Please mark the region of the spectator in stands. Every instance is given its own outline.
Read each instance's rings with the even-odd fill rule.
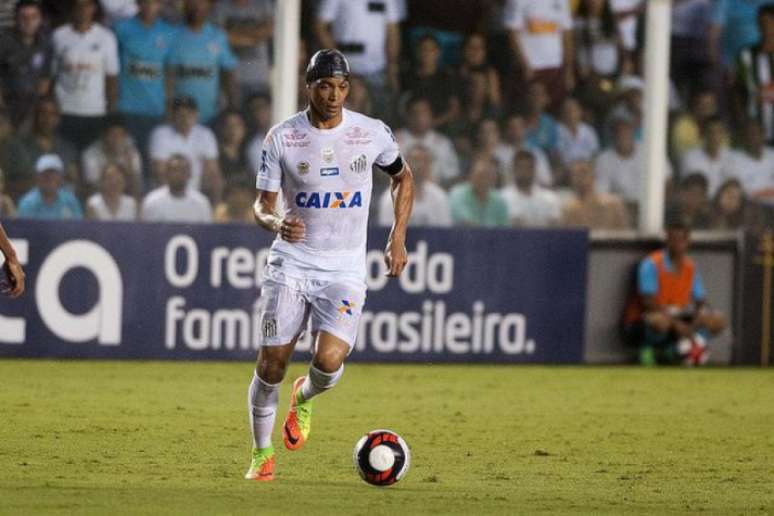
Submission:
[[[513,157],[518,150],[528,150],[535,157],[536,163],[536,180],[541,186],[548,187],[552,186],[555,182],[553,173],[548,159],[540,148],[529,143],[526,138],[526,126],[525,117],[517,112],[509,115],[506,121],[504,134],[506,143],[509,147],[511,157],[507,160],[509,171],[512,167],[513,161]]]
[[[455,225],[482,227],[509,226],[508,207],[506,203],[495,189],[497,178],[497,162],[487,157],[475,159],[471,165],[468,180],[453,187],[449,195],[449,202],[451,206],[451,216]]]
[[[558,153],[561,164],[565,166],[576,160],[593,160],[600,148],[599,141],[596,131],[593,127],[583,121],[583,111],[581,106],[575,98],[567,97],[562,106],[562,115],[558,130]]]
[[[419,144],[407,149],[406,158],[413,172],[415,186],[414,203],[408,226],[425,226],[448,227],[452,224],[448,195],[443,189],[434,182],[432,177],[433,157],[431,150]],[[379,207],[378,218],[380,226],[392,226],[394,218],[394,212],[391,191],[387,188],[379,199]]]
[[[748,208],[746,198],[740,182],[736,179],[729,179],[722,183],[718,189],[713,201],[711,229],[728,231],[733,230],[737,230],[743,227],[747,221]]]
[[[134,197],[139,199],[143,192],[143,169],[141,156],[132,139],[126,130],[123,119],[116,115],[107,116],[102,134],[99,139],[87,148],[82,155],[82,174],[80,186],[82,190],[82,198],[86,198],[99,188],[104,168],[109,164],[119,165],[121,171],[126,174],[125,181],[129,188],[129,193]]]
[[[720,116],[712,116],[704,121],[702,128],[702,142],[701,146],[690,149],[683,155],[680,170],[683,176],[693,173],[700,173],[708,180],[709,196],[715,195],[722,181],[727,177],[733,175],[730,169],[732,153],[726,145],[728,138],[725,124]]]
[[[507,182],[511,173],[514,154],[513,148],[502,141],[500,133],[500,127],[497,121],[493,118],[485,118],[478,124],[474,147],[476,155],[481,156],[485,156],[495,161],[498,166],[498,179],[497,183],[500,187]]]
[[[667,213],[672,212],[679,212],[691,229],[709,229],[711,222],[710,203],[708,193],[708,181],[702,174],[696,173],[690,173],[681,179],[674,194],[674,206],[668,208]]]
[[[32,130],[23,140],[30,163],[36,163],[39,157],[45,154],[56,154],[64,162],[64,180],[74,186],[78,184],[79,172],[79,158],[78,153],[70,141],[61,136],[60,127],[61,115],[57,101],[50,96],[37,101]],[[35,184],[34,166],[30,166],[23,177],[14,178],[8,185],[12,195],[24,193]]]
[[[212,222],[212,208],[209,200],[197,190],[188,186],[191,180],[192,165],[186,155],[180,154],[173,154],[165,163],[164,170],[165,184],[147,194],[142,203],[141,217],[143,221],[156,222],[206,223]]]
[[[350,90],[345,103],[345,107],[350,110],[369,115],[373,115],[372,104],[370,94],[368,87],[364,80],[357,76],[350,76]]]
[[[712,117],[718,116],[717,97],[712,90],[707,89],[696,92],[690,101],[690,111],[677,116],[672,125],[671,134],[671,153],[679,161],[683,156],[685,152],[702,144],[701,131],[705,123]]]
[[[249,131],[247,155],[251,173],[254,174],[260,167],[263,144],[266,134],[271,126],[271,100],[267,95],[261,94],[253,96],[247,103],[247,111],[248,115],[247,122]]]
[[[485,104],[495,109],[502,107],[502,96],[499,73],[488,61],[486,37],[480,33],[473,33],[466,36],[462,52],[462,61],[456,73],[463,82],[476,81],[485,85],[484,94]]]
[[[616,195],[597,191],[595,187],[594,169],[591,163],[587,161],[576,161],[570,165],[569,170],[574,197],[569,199],[564,205],[562,211],[562,223],[567,226],[576,226],[587,227],[593,230],[611,230],[626,229],[630,227],[630,219],[622,199]]]
[[[572,28],[572,20],[569,0],[554,0],[549,2],[542,0],[508,0],[504,13],[504,24],[510,31],[510,41],[512,50],[524,80],[544,84],[551,105],[558,106],[564,98],[566,92],[574,89],[574,50]]]
[[[554,117],[546,111],[550,100],[543,82],[533,81],[528,86],[527,103],[525,117],[527,142],[536,147],[540,148],[549,158],[552,162],[555,161],[558,142],[558,125]]]
[[[86,219],[106,221],[136,221],[138,214],[137,199],[125,194],[127,173],[117,163],[106,163],[102,169],[99,184],[99,190],[88,198],[86,205]]]
[[[207,127],[197,123],[198,114],[196,101],[190,97],[178,97],[173,100],[171,124],[161,125],[154,130],[150,139],[150,156],[155,184],[163,184],[169,159],[176,154],[184,154],[190,168],[189,179],[191,188],[199,190],[214,199],[219,199],[222,192],[222,175],[219,169],[217,141],[213,132]]]
[[[774,148],[765,145],[761,124],[755,120],[749,120],[743,129],[742,138],[742,147],[732,154],[730,169],[732,174],[741,182],[747,196],[753,199],[760,199],[770,203],[774,198]]]
[[[690,226],[678,217],[667,220],[666,247],[648,255],[639,265],[637,282],[641,305],[629,317],[629,326],[640,325],[643,330],[639,344],[639,358],[642,365],[651,366],[661,363],[676,363],[678,358],[676,345],[679,338],[692,337],[698,333],[706,338],[719,333],[726,327],[725,317],[718,311],[707,307],[707,296],[696,264],[688,255],[690,240]]]
[[[16,215],[16,208],[14,203],[10,196],[5,193],[5,180],[2,168],[0,170],[0,217],[5,218],[14,218]]]
[[[242,178],[251,177],[250,168],[245,150],[246,124],[240,113],[236,111],[227,111],[220,116],[218,127],[218,147],[219,167],[225,181],[234,178]]]
[[[714,85],[715,81],[712,62],[709,51],[709,35],[712,17],[712,0],[679,0],[673,3],[671,29],[670,75],[681,93],[685,94],[689,91],[694,91],[699,87],[706,87]]]
[[[5,184],[11,184],[11,189],[7,191],[16,199],[31,187],[34,180],[33,164],[22,140],[16,135],[11,122],[9,113],[0,107],[0,168],[4,173]]]
[[[255,224],[253,205],[255,198],[255,181],[245,176],[246,177],[232,177],[227,180],[224,197],[224,201],[219,204],[215,207],[213,218],[214,222],[223,223],[236,223]]]
[[[774,144],[774,61],[774,3],[761,7],[758,13],[758,24],[761,36],[760,43],[750,47],[743,48],[736,60],[736,77],[734,107],[738,120],[747,117],[758,119],[764,129],[765,139],[768,144]]]
[[[417,144],[421,144],[433,152],[433,180],[443,186],[447,186],[459,178],[460,172],[458,157],[451,142],[447,137],[433,129],[433,113],[430,101],[423,97],[418,97],[409,100],[407,107],[406,127],[397,131],[396,136],[402,147],[407,148],[412,147]]]
[[[462,106],[460,115],[453,124],[447,127],[446,132],[455,135],[463,133],[471,127],[478,126],[483,119],[497,117],[499,110],[494,105],[490,104],[488,92],[489,88],[487,75],[482,72],[475,71],[470,73],[466,80],[462,82],[461,101]]]
[[[118,83],[119,63],[116,38],[111,31],[95,21],[97,6],[94,0],[74,0],[72,21],[54,31],[52,39],[53,45],[54,90],[62,112],[62,130],[78,149],[82,150],[99,136],[104,116],[115,108],[118,96]]]
[[[100,0],[100,4],[103,12],[105,26],[112,27],[117,23],[131,18],[138,13],[138,3],[144,0]]]
[[[712,16],[712,25],[710,31],[710,55],[714,62],[726,69],[731,66],[742,49],[756,45],[760,39],[759,27],[757,21],[757,14],[760,7],[772,3],[771,0],[716,0]]]
[[[184,19],[184,0],[160,0],[162,5],[161,14],[162,19],[168,23],[174,25],[182,24]]]
[[[25,194],[19,201],[17,217],[22,218],[49,219],[81,219],[83,215],[80,203],[70,191],[63,186],[64,172],[64,164],[57,154],[45,154],[38,159],[35,166],[37,186]]]
[[[118,110],[123,114],[127,128],[140,149],[146,149],[150,133],[162,120],[166,111],[167,103],[165,86],[166,68],[171,46],[174,41],[176,29],[159,18],[161,5],[159,0],[139,0],[139,12],[136,16],[119,21],[115,24],[115,31],[119,45],[120,57],[120,65]]]
[[[513,160],[512,181],[500,190],[500,196],[507,202],[511,224],[515,227],[538,227],[553,226],[559,222],[561,215],[561,206],[559,198],[555,193],[538,185],[536,181],[536,160],[534,154],[527,150],[519,150]]]
[[[349,62],[353,73],[362,77],[369,86],[376,114],[381,117],[389,113],[386,109],[392,96],[397,95],[399,89],[400,72],[399,63],[401,40],[399,25],[401,14],[399,10],[399,2],[395,0],[381,0],[376,2],[335,0],[321,0],[318,4],[317,17],[315,21],[315,35],[322,48],[337,48],[345,54]]]
[[[236,72],[236,79],[240,87],[242,98],[246,98],[257,92],[266,92],[269,88],[270,54],[270,45],[273,34],[273,18],[274,6],[272,0],[221,0],[215,4],[212,16],[213,22],[226,30],[231,47],[239,62]]]
[[[36,0],[21,0],[16,3],[15,14],[15,28],[0,32],[0,93],[5,104],[10,112],[12,124],[19,128],[32,115],[35,103],[38,97],[46,94],[50,87],[51,45],[50,36],[44,29],[40,3]]]
[[[638,23],[640,19],[644,18],[646,3],[644,0],[609,0],[613,12],[615,16],[623,50],[621,69],[622,73],[627,74],[637,73],[637,58],[638,44],[637,39]]]
[[[622,57],[625,54],[610,0],[581,0],[575,20],[574,40],[580,95],[584,104],[591,106],[597,111],[606,110],[611,102],[612,92],[616,77],[621,67]]]
[[[604,120],[603,135],[604,145],[608,145],[612,142],[614,135],[614,126],[617,119],[626,118],[632,122],[634,128],[636,141],[640,141],[642,136],[643,110],[643,92],[645,85],[644,81],[638,76],[629,75],[620,77],[616,86],[616,100],[612,107],[606,111],[606,119]]]
[[[184,8],[185,24],[176,34],[169,55],[169,68],[167,73],[171,91],[177,96],[186,96],[195,99],[199,110],[199,120],[204,123],[209,123],[219,113],[219,98],[222,91],[225,95],[228,107],[238,106],[238,89],[234,74],[234,70],[238,63],[231,50],[226,33],[207,21],[210,12],[212,0],[185,0]]]
[[[457,88],[458,80],[451,69],[443,66],[440,60],[441,52],[439,42],[430,34],[420,37],[416,47],[414,66],[406,73],[402,81],[402,94],[405,98],[422,97],[429,99],[434,113],[433,126],[438,129],[447,127],[457,121],[460,115],[460,93]]]

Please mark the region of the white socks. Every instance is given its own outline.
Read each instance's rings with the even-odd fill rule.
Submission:
[[[303,399],[307,401],[319,394],[334,387],[342,375],[344,368],[343,364],[337,371],[330,373],[326,373],[311,365],[308,373],[302,386],[301,391]]]
[[[249,411],[254,444],[255,448],[265,448],[271,446],[271,439],[277,410],[280,384],[269,384],[265,382],[255,373],[250,385],[248,393],[248,407]]]

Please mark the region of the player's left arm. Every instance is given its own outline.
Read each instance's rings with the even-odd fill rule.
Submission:
[[[402,169],[391,177],[390,189],[393,201],[394,219],[385,250],[385,261],[388,270],[387,275],[391,277],[398,277],[407,264],[406,236],[409,218],[413,207],[414,195],[414,187],[413,174],[407,163],[403,162]]]

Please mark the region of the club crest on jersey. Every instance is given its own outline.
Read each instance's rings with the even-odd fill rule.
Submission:
[[[362,207],[363,203],[362,198],[362,194],[359,190],[354,192],[297,192],[295,199],[296,206],[303,208],[325,209],[330,208],[349,208]]]
[[[322,160],[326,163],[331,164],[335,161],[335,153],[333,148],[329,147],[325,147],[321,149],[321,156]]]
[[[324,177],[337,176],[339,175],[339,168],[337,167],[326,167],[320,169],[320,175]]]
[[[361,154],[353,159],[349,166],[350,170],[355,173],[360,174],[366,172],[368,163],[367,157],[365,154]]]
[[[310,164],[306,161],[302,161],[297,164],[297,170],[299,175],[303,175],[307,174],[310,170]]]

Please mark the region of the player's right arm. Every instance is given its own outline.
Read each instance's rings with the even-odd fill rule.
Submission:
[[[9,276],[11,283],[11,287],[3,292],[13,298],[19,297],[24,292],[25,286],[25,275],[22,268],[15,251],[8,238],[1,223],[0,226],[0,250],[5,258],[5,268]]]

